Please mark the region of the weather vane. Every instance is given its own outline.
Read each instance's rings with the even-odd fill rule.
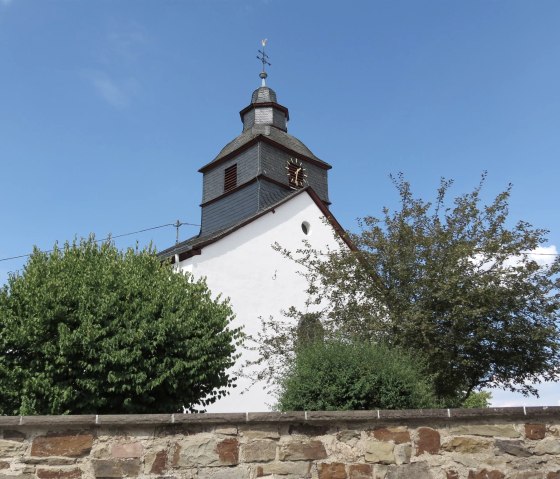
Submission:
[[[258,58],[262,63],[262,71],[259,76],[262,80],[262,86],[266,86],[266,82],[265,81],[268,75],[267,74],[265,70],[266,66],[266,65],[271,66],[271,64],[268,60],[269,58],[267,54],[265,52],[265,48],[267,41],[267,39],[263,39],[262,41],[261,39],[262,50],[258,50],[257,60]]]

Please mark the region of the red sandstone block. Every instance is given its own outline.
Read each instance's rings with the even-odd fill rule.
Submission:
[[[373,430],[373,436],[377,439],[381,441],[392,441],[396,444],[400,444],[409,442],[411,440],[409,431],[398,430],[394,428],[389,428],[383,427],[381,428],[377,428]]]
[[[367,464],[354,464],[349,466],[349,479],[371,479],[373,470],[372,466]]]
[[[82,470],[78,468],[68,469],[45,469],[40,468],[36,472],[38,479],[77,479],[81,478],[82,474]]]
[[[156,454],[154,461],[152,464],[150,471],[151,474],[163,475],[163,474],[167,467],[167,463],[168,457],[167,451],[163,450],[159,450]]]
[[[418,436],[416,454],[418,456],[426,452],[429,454],[438,454],[440,449],[441,443],[440,436],[439,432],[430,428],[422,427],[418,429]]]
[[[535,440],[539,440],[544,438],[546,433],[546,428],[545,424],[525,424],[525,435],[527,439]]]
[[[75,457],[81,457],[87,455],[91,450],[93,443],[93,436],[90,434],[77,434],[75,435],[55,435],[39,436],[34,439],[32,444],[31,455],[38,457],[58,456]]]
[[[347,479],[347,473],[346,475],[345,465],[342,463],[324,463],[319,465],[319,479]]]
[[[218,454],[220,462],[225,465],[234,465],[238,464],[239,460],[239,444],[237,439],[232,438],[228,438],[218,443],[216,447],[216,451]]]

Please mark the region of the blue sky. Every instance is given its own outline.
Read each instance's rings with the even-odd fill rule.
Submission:
[[[222,147],[242,131],[238,112],[249,104],[251,92],[259,86],[259,63],[255,57],[262,38],[269,38],[267,48],[272,64],[268,84],[277,91],[279,102],[290,109],[289,130],[322,159],[334,165],[329,178],[333,213],[346,228],[356,229],[356,217],[379,213],[383,205],[396,206],[397,197],[387,175],[403,171],[420,197],[432,196],[441,176],[455,179],[453,194],[471,191],[484,170],[489,171],[485,195],[489,200],[511,182],[514,186],[510,207],[511,220],[524,220],[549,230],[550,252],[560,245],[557,186],[560,175],[560,3],[556,0],[523,1],[363,0],[345,2],[286,0],[0,0],[0,188],[2,201],[0,259],[28,253],[34,245],[49,250],[55,242],[95,233],[99,238],[180,221],[200,223],[201,176],[196,169],[213,159]],[[174,244],[175,229],[166,227],[117,240],[119,247],[154,242],[159,250]],[[560,385],[547,385],[540,400],[526,400],[495,392],[496,404],[558,404]],[[26,260],[0,261],[0,284]],[[197,227],[183,226],[181,240],[197,233]]]

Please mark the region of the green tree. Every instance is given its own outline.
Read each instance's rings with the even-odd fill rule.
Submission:
[[[490,407],[490,403],[492,398],[492,393],[488,391],[480,391],[478,392],[472,392],[464,401],[461,406],[463,408],[486,408]]]
[[[522,221],[512,225],[507,219],[511,186],[488,204],[482,204],[481,192],[485,179],[470,193],[458,196],[451,203],[448,198],[451,181],[442,179],[434,203],[414,197],[408,182],[400,175],[393,180],[400,197],[400,208],[394,211],[384,208],[382,218],[366,217],[360,222],[361,232],[349,235],[356,249],[325,253],[307,247],[295,252],[283,252],[306,268],[311,302],[322,309],[321,320],[327,335],[335,332],[349,338],[378,342],[419,352],[427,357],[428,370],[434,377],[437,395],[449,406],[460,405],[475,390],[498,387],[527,394],[536,394],[536,389],[528,383],[558,379],[560,370],[558,313],[560,309],[560,258],[547,265],[537,263],[529,253],[546,241],[546,232]],[[261,339],[261,351],[270,357],[275,352],[270,337]]]
[[[425,374],[422,360],[417,357],[412,357],[404,351],[383,345],[364,342],[351,342],[338,339],[332,339],[307,344],[297,349],[294,363],[289,368],[281,383],[278,407],[281,411],[294,410],[350,410],[434,408],[439,405],[435,395],[433,383]]]
[[[162,264],[151,249],[121,252],[108,242],[99,244],[91,238],[58,247],[48,254],[35,249],[21,274],[11,274],[0,295],[0,414],[136,413],[181,411],[183,406],[191,410],[211,403],[228,392],[235,380],[227,372],[236,359],[235,349],[241,338],[241,331],[230,327],[232,312],[226,301],[213,300],[204,281],[194,281],[190,275],[174,272],[170,264]]]

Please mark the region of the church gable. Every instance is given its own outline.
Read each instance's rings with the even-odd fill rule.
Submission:
[[[330,231],[351,249],[355,249],[347,234],[322,201],[312,189],[308,188],[294,190],[287,196],[283,196],[278,201],[274,195],[274,189],[270,188],[266,207],[246,218],[234,222],[228,226],[200,234],[160,252],[159,256],[163,258],[171,258],[173,263],[185,261],[194,256],[200,255],[202,250],[209,245],[219,241],[240,229],[246,229],[246,226],[271,213],[276,218],[277,209],[288,203],[293,203],[295,199],[301,196],[309,198],[316,208],[320,211],[322,228],[330,223]],[[227,207],[228,203],[222,203],[218,208]],[[295,224],[297,224],[297,218],[293,217]],[[257,185],[258,189],[263,185]],[[309,234],[309,230],[303,234]]]
[[[276,243],[292,252],[305,246],[303,241],[308,241],[312,248],[335,251],[339,246],[331,217],[326,218],[332,222],[325,221],[324,205],[309,188],[292,191],[289,197],[235,226],[193,245],[195,251],[190,255],[177,254],[178,269],[192,273],[197,277],[205,277],[209,288],[213,293],[228,297],[235,314],[235,322],[231,327],[243,327],[243,332],[255,338],[261,330],[261,318],[282,318],[282,312],[293,306],[302,309],[306,307],[306,278],[300,274],[299,265],[283,256],[272,247]],[[241,393],[251,386],[251,381],[241,376],[237,381],[238,387],[228,396],[208,408],[208,412],[218,412],[248,410],[265,410],[268,404],[274,403],[274,399],[261,383],[254,386],[246,393]],[[256,359],[256,353],[246,349],[240,349],[242,355],[237,364],[238,368],[247,360]]]
[[[196,246],[201,249],[202,254],[181,261],[181,265],[196,264],[200,267],[204,264],[214,261],[217,269],[223,264],[230,264],[231,268],[227,272],[233,272],[241,264],[237,256],[242,251],[246,251],[242,255],[261,260],[266,257],[274,260],[275,268],[284,263],[281,254],[271,246],[276,242],[280,243],[283,247],[294,250],[303,246],[302,240],[307,240],[318,247],[328,243],[335,244],[334,239],[337,235],[337,224],[330,214],[327,218],[321,201],[309,190],[300,190],[291,194],[289,198],[276,203],[241,223],[211,237]],[[254,264],[250,266],[246,264],[248,274],[253,274],[261,267]],[[304,222],[309,226],[305,232],[302,226]],[[227,257],[222,256],[225,251]],[[289,265],[292,261],[285,261]]]

